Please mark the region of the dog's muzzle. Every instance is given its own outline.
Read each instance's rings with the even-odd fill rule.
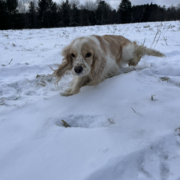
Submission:
[[[83,71],[83,67],[81,66],[75,66],[74,71],[78,74],[79,74]]]

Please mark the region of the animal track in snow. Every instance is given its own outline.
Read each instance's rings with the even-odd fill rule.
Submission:
[[[63,126],[63,122],[61,120],[65,121],[70,127],[75,127],[88,128],[92,128],[107,127],[115,123],[114,122],[112,119],[111,119],[105,116],[101,115],[92,115],[94,116],[88,115],[68,115],[70,116],[65,116],[60,118],[60,120],[58,120],[54,123],[58,126]]]

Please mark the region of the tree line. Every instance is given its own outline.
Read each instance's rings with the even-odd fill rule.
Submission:
[[[156,4],[146,4],[142,5],[132,6],[130,0],[122,0],[116,11],[107,3],[101,0],[97,0],[95,3],[89,0],[86,1],[84,5],[80,5],[79,0],[71,0],[71,2],[68,0],[63,1],[60,5],[50,0],[45,0],[31,1],[25,5],[28,7],[25,11],[21,11],[18,7],[18,0],[0,0],[0,29],[11,29],[34,28],[42,28],[65,27],[82,26],[95,25],[116,24],[127,23],[144,22],[163,21],[176,20],[180,20],[180,4],[176,7],[172,6],[167,8],[164,6],[162,7]]]

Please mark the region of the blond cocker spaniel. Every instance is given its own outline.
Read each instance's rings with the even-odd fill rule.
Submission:
[[[69,89],[65,91],[62,95],[67,96],[77,94],[82,86],[95,85],[99,83],[105,79],[119,74],[123,64],[127,64],[130,66],[136,66],[140,60],[142,56],[146,55],[153,56],[161,57],[166,56],[160,52],[146,47],[142,45],[137,45],[137,43],[129,40],[122,36],[111,35],[107,35],[101,36],[93,35],[86,37],[81,37],[76,39],[70,44],[64,48],[62,52],[63,60],[62,64],[59,65],[58,69],[54,70],[53,75],[57,77],[58,81],[59,81],[66,71],[71,70],[74,76],[74,78]]]

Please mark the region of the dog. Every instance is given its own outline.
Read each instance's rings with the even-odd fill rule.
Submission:
[[[98,84],[107,78],[120,74],[120,70],[124,64],[128,64],[130,66],[136,66],[140,60],[144,55],[160,57],[166,56],[160,52],[153,49],[148,48],[143,45],[139,45],[135,42],[131,42],[131,41],[122,36],[112,35],[105,35],[101,36],[93,35],[90,36],[77,38],[71,43],[62,50],[62,56],[64,57],[61,64],[58,67],[58,69],[54,70],[53,76],[57,77],[57,83],[66,72],[66,71],[70,70],[74,76],[74,78],[69,89],[62,93],[60,93],[64,96],[68,96],[73,95],[79,93],[81,87],[89,85],[90,86]]]

